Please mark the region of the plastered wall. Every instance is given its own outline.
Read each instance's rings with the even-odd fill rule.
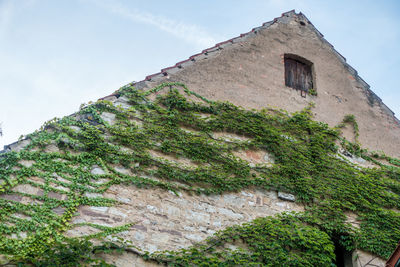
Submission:
[[[177,81],[185,83],[189,88],[212,100],[228,101],[245,108],[261,109],[267,107],[272,107],[286,110],[290,112],[298,111],[305,107],[311,102],[315,102],[315,119],[327,123],[332,127],[340,123],[345,115],[354,114],[361,130],[359,140],[363,146],[373,150],[382,150],[390,156],[400,157],[400,124],[393,114],[369,88],[369,87],[345,61],[343,57],[332,47],[303,15],[289,12],[265,26],[249,33],[228,44],[224,44],[196,56],[190,61],[173,68],[163,70],[160,75],[156,75],[144,82],[136,84],[140,87],[150,88],[162,82],[169,81]],[[285,86],[283,57],[285,53],[295,54],[307,59],[313,63],[313,70],[315,89],[319,95],[302,97],[299,92]],[[352,129],[345,129],[344,134],[350,140],[354,141],[354,135]]]

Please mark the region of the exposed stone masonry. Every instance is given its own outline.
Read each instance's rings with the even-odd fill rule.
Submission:
[[[286,211],[303,211],[303,207],[295,203],[278,199],[277,193],[272,191],[246,190],[236,193],[209,196],[201,195],[190,195],[184,192],[177,195],[173,192],[160,189],[138,189],[132,186],[126,186],[114,185],[103,196],[122,202],[114,207],[92,207],[84,206],[79,208],[79,215],[73,219],[72,223],[81,223],[86,222],[107,226],[117,226],[132,222],[136,223],[130,231],[122,232],[121,236],[132,241],[137,246],[145,251],[153,252],[159,250],[174,250],[192,245],[205,239],[216,232],[230,226],[253,220],[258,217],[263,217]],[[79,227],[70,230],[66,233],[71,236],[80,236],[97,230],[89,230],[86,225],[83,229]]]

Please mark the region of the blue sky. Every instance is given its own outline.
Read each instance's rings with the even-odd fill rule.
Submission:
[[[81,103],[97,100],[131,81],[140,81],[147,75],[157,72],[162,68],[172,65],[216,43],[243,33],[292,9],[303,12],[332,45],[341,53],[373,90],[400,118],[400,92],[398,79],[400,75],[400,1],[343,1],[269,0],[173,1],[81,0],[0,0],[0,118],[4,135],[0,139],[0,147],[17,140],[20,135],[29,133],[40,127],[46,120],[70,114],[78,110]]]

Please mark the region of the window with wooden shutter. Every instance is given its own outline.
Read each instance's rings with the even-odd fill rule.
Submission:
[[[306,92],[313,88],[312,67],[312,63],[306,60],[294,55],[285,55],[284,59],[285,71],[285,85],[292,88]]]

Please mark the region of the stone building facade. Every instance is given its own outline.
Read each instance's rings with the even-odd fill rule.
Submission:
[[[357,73],[312,24],[303,14],[290,11],[277,18],[233,39],[221,43],[155,74],[148,76],[145,80],[130,84],[139,89],[148,90],[164,82],[183,82],[192,90],[210,99],[230,102],[246,109],[259,109],[270,107],[295,112],[303,109],[312,102],[316,104],[312,110],[316,120],[324,122],[331,126],[338,125],[347,114],[354,114],[359,126],[359,143],[371,150],[380,150],[391,156],[400,157],[400,123],[393,113],[357,74]],[[240,192],[209,196],[201,195],[194,196],[183,192],[178,195],[168,191],[159,189],[147,189],[139,190],[133,186],[113,185],[101,196],[117,200],[119,204],[113,207],[99,207],[81,206],[78,210],[78,216],[74,217],[72,223],[86,222],[107,226],[117,226],[133,222],[137,223],[129,230],[122,233],[122,237],[133,242],[140,250],[151,252],[167,249],[171,250],[188,247],[205,239],[217,231],[233,225],[250,221],[258,217],[273,215],[286,211],[303,211],[305,207],[295,202],[295,196],[279,192],[247,189]],[[298,90],[287,85],[285,74],[285,61],[287,57],[310,68],[309,73],[304,74],[312,86]],[[108,261],[119,266],[155,266],[154,262],[144,262],[136,250],[119,255],[105,256]],[[355,251],[349,266],[384,266],[384,261],[363,251]],[[238,156],[255,164],[269,164],[273,159],[263,152],[247,151]],[[68,236],[80,236],[96,233],[97,229],[86,226],[78,226],[67,231]],[[116,94],[102,98],[127,108],[130,104]],[[28,185],[20,185],[17,190],[39,195],[38,189]],[[7,150],[17,151],[30,141],[23,141],[7,146]],[[108,173],[99,166],[93,166],[91,173],[101,175]],[[344,134],[347,139],[354,140],[354,132],[350,129],[345,129]],[[348,158],[353,162],[362,166],[366,163],[360,158]],[[243,138],[222,133],[220,138]],[[118,172],[129,174],[130,170],[119,167]],[[112,123],[113,118],[103,113],[104,119]],[[348,214],[349,222],[354,222],[353,214]],[[97,197],[96,193],[89,193],[88,197]],[[52,151],[57,151],[58,147],[48,147]],[[31,162],[22,162],[28,166]],[[178,159],[166,158],[173,161]]]
[[[223,101],[227,101],[247,109],[258,109],[269,107],[284,109],[290,112],[298,111],[305,107],[311,102],[315,103],[314,111],[316,120],[327,123],[332,127],[340,123],[346,114],[353,114],[357,120],[360,130],[360,142],[366,147],[372,150],[381,150],[390,155],[400,157],[400,123],[393,113],[372,90],[369,86],[334,48],[302,13],[298,14],[291,10],[277,18],[233,39],[218,44],[171,67],[163,69],[160,73],[147,76],[145,80],[133,84],[138,88],[151,88],[164,81],[177,81],[185,83],[190,89],[208,98]],[[301,93],[285,85],[285,72],[284,59],[285,55],[295,55],[312,63],[312,78],[317,96],[308,95],[304,97]],[[353,137],[350,132],[344,135],[351,140]]]
[[[282,109],[292,112],[299,111],[311,103],[316,103],[313,112],[316,120],[324,122],[332,127],[338,125],[347,114],[353,114],[358,122],[360,130],[359,142],[365,147],[371,150],[383,151],[387,154],[396,157],[400,157],[400,122],[395,115],[370,88],[369,86],[346,61],[303,14],[290,11],[281,16],[237,37],[218,44],[155,74],[147,76],[145,80],[132,84],[140,89],[152,88],[163,82],[170,81],[183,82],[192,90],[210,99],[230,102],[247,109],[261,109],[267,107]],[[173,199],[167,207],[162,207],[160,192],[154,193],[160,201],[145,207],[155,213],[165,214],[169,218],[178,218],[177,222],[188,224],[180,226],[170,222],[169,230],[158,228],[157,244],[163,248],[163,239],[169,248],[176,242],[176,248],[188,246],[190,242],[203,240],[216,230],[260,216],[264,216],[289,210],[301,211],[302,207],[286,200],[279,199],[274,192],[244,192],[212,198],[200,197],[198,201],[192,199],[181,207],[176,207]],[[285,84],[285,55],[294,55],[311,64],[314,95],[290,87]],[[383,266],[385,261],[365,252],[359,251],[353,254],[353,266]],[[142,234],[135,238],[145,240],[147,248],[151,250],[159,247],[147,238],[151,228],[139,226]],[[351,129],[345,129],[343,134],[348,139],[354,141],[354,134]],[[104,99],[115,100],[112,95]],[[187,214],[181,215],[180,210],[185,210]],[[214,221],[215,215],[221,220]],[[362,165],[364,162],[355,162]]]

